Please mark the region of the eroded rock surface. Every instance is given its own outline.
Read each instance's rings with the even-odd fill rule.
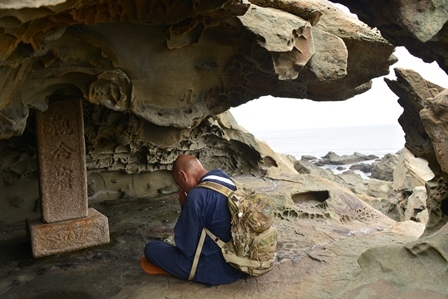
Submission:
[[[382,38],[380,34],[354,18],[349,17],[326,1],[284,2],[207,1],[207,3],[184,1],[179,5],[162,1],[110,0],[88,2],[73,0],[69,1],[17,1],[6,3],[0,8],[0,87],[2,92],[0,111],[1,190],[4,195],[0,206],[16,212],[6,213],[3,219],[9,222],[30,216],[39,210],[36,165],[34,111],[46,111],[48,102],[57,99],[83,98],[89,197],[94,200],[140,197],[157,194],[174,187],[169,172],[171,163],[181,153],[196,154],[208,168],[219,166],[231,173],[257,173],[269,166],[285,164],[271,150],[254,139],[252,135],[241,130],[235,122],[215,115],[265,94],[319,100],[342,100],[368,90],[371,79],[388,73],[388,68],[394,61],[392,45]]]
[[[2,266],[0,292],[3,297],[23,298],[60,296],[90,298],[141,298],[188,297],[257,298],[334,298],[359,275],[360,269],[356,262],[360,254],[369,248],[380,245],[397,244],[414,241],[423,231],[423,225],[414,222],[401,226],[361,200],[350,191],[316,175],[281,174],[274,171],[275,167],[263,178],[245,175],[236,177],[240,182],[257,190],[269,193],[277,204],[275,226],[279,229],[278,251],[273,271],[259,278],[242,279],[232,284],[211,287],[185,281],[172,277],[148,275],[140,269],[139,263],[144,244],[150,240],[167,238],[171,233],[179,212],[176,193],[164,194],[148,198],[111,200],[91,205],[108,217],[111,229],[111,244],[44,259],[32,259],[20,225],[10,225],[0,237],[5,238],[16,237],[7,243],[1,238],[2,251],[0,262]]]
[[[24,8],[29,4],[22,2],[23,9],[0,9],[1,46],[0,51],[0,64],[2,103],[0,107],[0,139],[23,133],[30,109],[45,110],[47,100],[62,95],[79,95],[94,103],[116,111],[132,113],[156,125],[183,128],[196,126],[206,118],[264,95],[321,100],[343,100],[370,89],[370,79],[388,74],[388,67],[397,60],[391,56],[394,47],[373,30],[324,1],[297,4],[285,2],[289,9],[283,9],[278,1],[266,6],[240,1],[182,1],[181,6],[178,2],[124,0],[118,1],[77,1],[73,0],[50,6]]]
[[[408,200],[405,217],[415,221],[398,223],[378,210],[385,208],[383,199],[396,195],[392,183],[374,179],[368,184],[351,172],[335,177],[323,170],[316,170],[275,153],[265,143],[260,143],[222,112],[264,95],[327,101],[343,100],[370,89],[370,79],[387,74],[389,66],[397,60],[392,54],[394,46],[405,45],[410,52],[428,61],[436,60],[446,72],[446,3],[442,1],[344,1],[367,23],[378,28],[388,40],[360,21],[347,16],[326,1],[183,1],[179,2],[126,0],[43,0],[39,1],[3,1],[0,5],[0,145],[1,272],[0,295],[19,298],[60,296],[90,298],[204,297],[245,298],[352,298],[357,296],[446,298],[448,201],[447,172],[447,92],[444,88],[428,82],[412,71],[396,70],[398,81],[387,81],[405,110],[399,121],[406,133],[406,147],[416,156],[426,159],[434,177],[426,182],[428,221],[426,227],[416,221],[422,208],[421,197]],[[175,203],[175,188],[170,175],[170,165],[180,152],[197,155],[207,168],[222,167],[232,175],[251,174],[255,177],[239,176],[242,181],[272,196],[276,204],[277,225],[280,231],[277,264],[271,273],[258,279],[247,279],[228,286],[206,287],[169,277],[147,276],[137,265],[145,242],[169,235],[179,211]],[[36,261],[31,259],[22,220],[39,213],[34,117],[35,111],[46,111],[48,102],[60,98],[84,98],[89,202],[110,218],[111,244],[88,250]]]
[[[446,185],[447,170],[445,157],[448,153],[446,147],[447,123],[444,119],[444,115],[447,111],[447,89],[444,88],[425,80],[418,74],[412,70],[396,69],[397,81],[385,80],[390,87],[400,98],[398,102],[404,109],[404,113],[400,116],[399,121],[405,133],[406,146],[416,157],[420,157],[428,161],[428,166],[434,174],[434,177],[426,183],[428,195],[427,204],[429,211],[429,221],[424,234],[429,234],[433,233],[448,222],[448,212],[445,207],[447,204],[447,189]]]
[[[346,5],[352,12],[357,14],[362,21],[371,26],[379,29],[384,37],[396,46],[405,46],[410,53],[417,57],[421,58],[426,62],[431,62],[436,61],[443,70],[448,73],[448,54],[446,50],[448,47],[448,3],[443,0],[437,0],[421,1],[417,0],[403,1],[386,1],[364,0],[360,1],[336,0],[336,2]]]

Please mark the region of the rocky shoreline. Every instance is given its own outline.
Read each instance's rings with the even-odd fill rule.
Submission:
[[[380,158],[374,155],[365,155],[357,153],[340,156],[332,152],[320,158],[309,156],[304,156],[299,160],[294,160],[295,169],[300,173],[313,173],[323,177],[351,190],[358,196],[380,211],[397,221],[411,220],[426,223],[428,217],[426,207],[425,181],[431,179],[434,175],[428,166],[427,161],[417,158],[405,148],[395,153],[389,153]]]
[[[301,159],[309,161],[315,165],[324,169],[328,169],[332,170],[335,174],[339,174],[343,173],[347,171],[353,171],[359,174],[364,178],[369,178],[371,177],[381,179],[381,178],[376,177],[376,173],[373,169],[384,159],[372,154],[366,155],[355,152],[351,155],[344,155],[340,156],[330,150],[327,154],[319,158],[309,155],[303,155]],[[388,154],[385,156],[391,157],[395,157],[397,154]],[[373,176],[371,175],[373,170]]]

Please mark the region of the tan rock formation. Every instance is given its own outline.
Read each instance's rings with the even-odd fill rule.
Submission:
[[[448,188],[446,90],[423,79],[411,71],[397,70],[397,82],[387,81],[405,110],[400,120],[406,135],[406,147],[416,156],[426,159],[435,177],[426,183],[429,218],[423,235],[418,239],[424,226],[415,222],[399,225],[373,207],[393,190],[391,182],[372,181],[376,189],[351,185],[357,178],[337,177],[348,188],[341,188],[303,166],[293,168],[291,159],[276,154],[222,112],[264,95],[339,102],[370,89],[370,79],[387,74],[389,66],[396,60],[392,54],[394,45],[406,45],[410,52],[428,61],[436,60],[446,72],[446,3],[438,1],[343,1],[360,12],[361,19],[378,28],[391,42],[384,40],[378,31],[344,14],[326,1],[262,1],[215,0],[211,1],[68,0],[3,1],[0,7],[0,192],[1,223],[9,242],[22,235],[17,223],[39,211],[34,116],[35,111],[45,111],[49,102],[61,96],[84,99],[88,190],[91,202],[102,202],[106,208],[131,202],[134,210],[140,209],[137,198],[157,195],[172,202],[169,196],[175,189],[169,173],[171,163],[179,153],[190,153],[199,157],[206,168],[221,166],[230,173],[263,175],[263,179],[247,180],[260,190],[270,193],[275,200],[280,235],[278,265],[272,276],[248,281],[246,289],[241,288],[242,281],[230,286],[211,289],[189,284],[168,284],[169,296],[178,296],[180,292],[192,292],[191,296],[261,297],[270,298],[281,293],[286,297],[351,298],[368,294],[382,298],[390,296],[446,297],[447,262]],[[159,295],[167,291],[159,287],[161,279],[148,280],[130,267],[128,241],[137,246],[170,228],[159,221],[166,211],[141,206],[139,219],[114,219],[111,228],[116,238],[104,253],[98,250],[94,256],[72,255],[90,264],[76,263],[78,280],[74,283],[61,272],[45,277],[63,284],[48,284],[50,293],[61,294],[61,288],[76,289],[91,279],[92,260],[110,259],[113,267],[96,267],[113,275],[118,261],[132,272],[132,284],[124,270],[118,277],[127,281],[116,286],[107,279],[104,290],[93,287],[89,294],[95,297],[107,296],[148,297],[148,290]],[[36,276],[62,266],[39,264],[20,271],[16,269],[29,263],[23,255],[16,259],[17,246],[9,244],[0,290],[1,295],[23,294],[23,283],[41,288]],[[366,194],[360,197],[373,205],[369,206],[348,189]],[[132,254],[139,257],[142,250],[133,248]],[[169,210],[171,216],[177,216],[177,210]]]
[[[386,39],[396,46],[405,46],[410,53],[417,57],[421,58],[426,62],[431,62],[436,61],[443,70],[448,73],[448,53],[446,50],[448,47],[448,3],[442,0],[435,0],[423,1],[415,0],[405,1],[401,0],[395,1],[388,1],[366,0],[357,1],[343,0],[334,1],[345,5],[363,21],[370,26],[378,28]]]
[[[426,224],[428,220],[428,211],[426,207],[427,196],[425,186],[417,186],[412,190],[412,194],[407,198],[407,202],[404,214],[402,221],[411,220],[422,223]]]
[[[447,90],[439,86],[425,80],[418,74],[412,70],[396,69],[397,80],[393,81],[385,79],[390,88],[400,97],[398,102],[405,109],[399,121],[405,133],[406,146],[416,157],[420,157],[428,161],[428,165],[434,174],[434,178],[426,182],[426,186],[428,194],[427,203],[427,207],[429,210],[429,221],[425,231],[425,235],[433,233],[448,222],[448,211],[445,207],[448,202],[445,184],[447,175],[446,161],[445,157],[448,153],[445,143],[447,133],[446,122],[443,117],[446,112]]]
[[[397,221],[413,220],[418,222],[427,223],[428,217],[428,211],[426,207],[426,198],[427,198],[425,186],[427,181],[431,180],[435,176],[428,166],[427,161],[421,158],[417,158],[406,148],[404,148],[399,151],[397,164],[393,170],[393,188],[397,195],[396,197],[397,201],[393,203],[395,206],[389,209],[396,212],[397,217],[396,218]]]
[[[54,93],[81,95],[93,103],[100,104],[117,111],[130,112],[156,125],[183,128],[196,126],[209,115],[221,113],[228,109],[267,94],[278,96],[322,100],[344,100],[369,89],[371,79],[388,73],[388,68],[395,60],[390,56],[394,48],[376,32],[338,10],[325,1],[315,1],[316,8],[322,16],[322,27],[316,19],[309,21],[309,13],[301,9],[283,11],[275,7],[265,7],[238,1],[209,1],[205,2],[183,1],[183,5],[167,4],[162,1],[112,0],[87,2],[74,0],[46,7],[0,10],[2,33],[0,37],[0,65],[2,101],[0,108],[0,139],[23,133],[30,109],[46,110],[46,103]]]
[[[1,273],[0,296],[19,298],[60,296],[90,298],[149,298],[180,297],[195,298],[258,298],[265,299],[275,297],[280,299],[297,298],[336,298],[339,293],[359,276],[360,270],[356,261],[361,253],[374,246],[407,243],[415,240],[423,230],[423,225],[418,223],[397,223],[357,198],[352,192],[316,175],[278,174],[272,172],[272,176],[261,178],[250,175],[234,176],[242,183],[259,191],[268,192],[277,203],[275,224],[279,231],[279,242],[274,270],[263,277],[241,279],[231,285],[206,286],[170,277],[149,275],[140,269],[139,264],[143,243],[155,238],[162,239],[171,233],[179,212],[179,208],[175,193],[167,194],[149,198],[112,200],[94,204],[95,208],[109,217],[112,243],[90,249],[38,260],[29,259],[19,238],[8,242],[0,254]],[[14,236],[21,226],[7,226],[2,238]],[[446,277],[446,274],[439,277],[425,288],[427,289]],[[440,291],[445,285],[441,284],[435,291]]]
[[[411,190],[417,186],[425,186],[426,181],[430,180],[435,176],[431,170],[428,166],[428,162],[421,158],[416,158],[407,148],[403,148],[399,153],[398,158],[398,162],[393,172],[393,186],[394,190],[398,191],[402,191]]]

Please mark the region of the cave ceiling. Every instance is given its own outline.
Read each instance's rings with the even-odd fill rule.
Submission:
[[[415,0],[409,1],[402,0],[386,1],[362,0],[358,1],[344,0],[336,0],[332,2],[337,2],[346,6],[354,13],[358,16],[360,20],[372,27],[377,28],[386,39],[396,46],[404,46],[413,55],[422,59],[428,63],[435,62],[448,74],[448,1],[444,0],[437,0],[419,1]]]
[[[118,112],[131,113],[157,126],[189,128],[199,125],[204,119],[265,95],[322,101],[342,101],[369,90],[373,78],[386,75],[396,59],[393,55],[394,46],[381,36],[380,32],[339,10],[327,1],[214,1],[72,0],[43,0],[39,1],[1,1],[0,6],[0,139],[22,134],[32,110],[45,111],[50,100],[60,97],[77,97]]]

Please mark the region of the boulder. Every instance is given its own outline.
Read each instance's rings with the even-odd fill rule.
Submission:
[[[398,162],[398,156],[395,154],[388,153],[390,154],[387,154],[378,161],[374,162],[373,165],[371,173],[371,177],[374,178],[381,180],[387,181],[391,181],[391,183],[394,179],[394,175],[393,177],[394,170]]]
[[[416,186],[413,190],[411,195],[407,198],[407,202],[406,209],[404,213],[403,219],[402,221],[410,220],[426,224],[428,220],[428,211],[426,207],[426,200],[427,196],[425,186]]]
[[[406,148],[404,148],[399,152],[397,165],[393,171],[393,183],[394,190],[399,191],[408,190],[412,190],[416,187],[421,186],[425,186],[426,181],[431,179],[435,176],[428,166],[428,162],[421,158],[416,157]]]
[[[371,173],[373,168],[373,166],[372,164],[360,163],[359,164],[355,164],[351,166],[350,167],[351,170],[357,170],[361,171],[365,173]]]
[[[310,160],[316,160],[318,159],[314,156],[310,155],[303,155],[302,154],[301,159],[312,161]]]
[[[378,157],[374,155],[366,155],[358,153],[355,152],[353,155],[344,155],[340,156],[333,152],[328,152],[326,155],[321,158],[318,162],[322,165],[328,164],[331,165],[342,165],[358,163],[362,161],[366,161],[371,160],[379,158]]]

